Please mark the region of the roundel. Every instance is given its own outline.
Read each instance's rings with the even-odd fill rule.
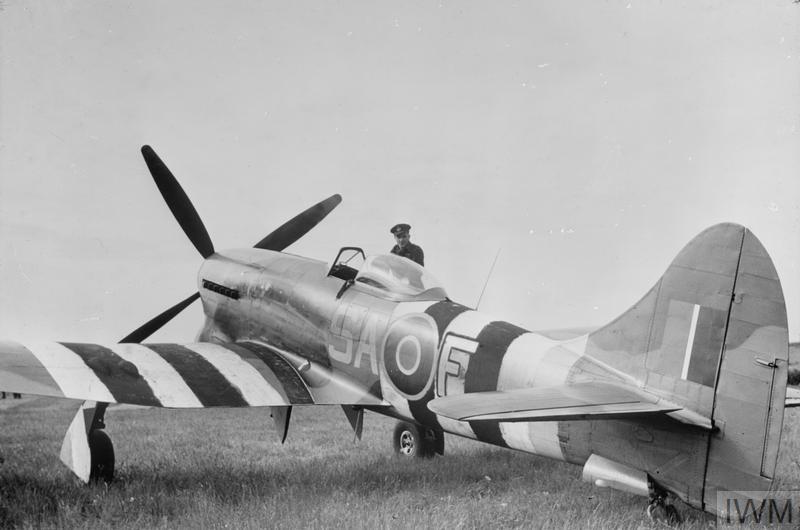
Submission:
[[[392,324],[387,334],[383,349],[383,365],[389,381],[396,390],[406,399],[413,400],[420,398],[426,393],[433,381],[433,369],[438,340],[438,333],[435,323],[431,317],[425,314],[412,314],[400,318]]]

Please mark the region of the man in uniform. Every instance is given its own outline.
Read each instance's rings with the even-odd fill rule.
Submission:
[[[400,223],[392,227],[389,231],[395,236],[396,245],[391,249],[391,253],[404,257],[424,266],[424,254],[422,248],[410,242],[410,225],[404,223]]]

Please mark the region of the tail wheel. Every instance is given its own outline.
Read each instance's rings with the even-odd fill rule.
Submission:
[[[107,483],[111,482],[114,474],[115,460],[113,445],[110,438],[103,430],[95,429],[89,435],[89,445],[91,457],[91,461],[90,482],[96,482],[101,480]]]
[[[404,422],[399,422],[395,428],[394,433],[394,447],[395,453],[402,456],[420,458],[428,458],[433,457],[436,451],[436,445],[435,438],[430,436],[426,436],[423,428],[415,424]]]
[[[652,521],[665,524],[669,527],[676,526],[682,522],[680,515],[674,505],[668,503],[668,495],[662,491],[655,491],[651,493],[646,512],[648,516]]]

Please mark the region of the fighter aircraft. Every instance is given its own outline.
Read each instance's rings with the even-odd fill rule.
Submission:
[[[250,249],[216,251],[198,213],[171,172],[149,146],[141,150],[157,186],[181,227],[204,259],[198,274],[198,291],[124,337],[118,344],[0,342],[0,389],[83,401],[64,439],[60,457],[82,480],[113,477],[114,449],[104,430],[104,413],[109,403],[178,408],[270,406],[281,438],[285,438],[294,405],[341,405],[357,435],[361,433],[365,409],[399,419],[393,442],[399,454],[421,457],[444,453],[445,432],[581,465],[584,480],[648,497],[650,516],[673,517],[673,497],[713,514],[725,508],[716,504],[718,490],[768,490],[774,479],[786,396],[788,333],[781,283],[768,253],[749,229],[732,223],[712,226],[690,241],[641,300],[608,325],[577,337],[529,331],[450,300],[443,286],[425,268],[397,255],[366,255],[360,247],[346,246],[330,263],[281,252],[317,224],[342,201],[334,194],[282,225]],[[194,342],[185,344],[141,344],[144,340],[198,298],[202,303],[206,320]]]

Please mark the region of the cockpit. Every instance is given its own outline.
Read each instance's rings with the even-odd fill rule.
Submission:
[[[381,297],[399,300],[442,300],[447,298],[447,294],[439,281],[423,267],[408,259],[392,254],[366,257],[360,248],[352,247],[342,248],[328,274],[347,281],[340,294],[347,288],[354,285]]]

